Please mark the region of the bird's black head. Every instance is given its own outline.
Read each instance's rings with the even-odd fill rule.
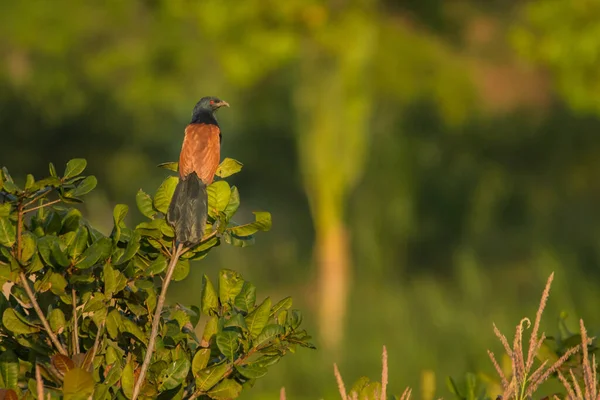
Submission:
[[[192,115],[192,122],[199,122],[206,117],[211,116],[214,118],[213,113],[221,107],[225,106],[229,107],[228,103],[216,97],[208,96],[200,99],[198,103],[195,106]]]

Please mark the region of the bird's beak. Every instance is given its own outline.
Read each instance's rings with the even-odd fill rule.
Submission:
[[[221,101],[216,104],[219,108],[224,106],[229,107],[230,107],[229,103],[228,103],[225,101]]]

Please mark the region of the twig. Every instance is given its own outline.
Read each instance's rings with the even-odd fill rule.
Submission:
[[[45,207],[58,203],[62,201],[61,199],[57,199],[43,204],[27,209],[23,210],[23,213],[28,213],[44,207]]]
[[[158,332],[162,310],[163,309],[168,287],[170,283],[175,267],[179,258],[183,253],[183,244],[179,244],[173,253],[173,257],[172,257],[165,276],[160,294],[157,303],[152,323],[152,327],[144,361],[141,368],[139,376],[135,384],[131,400],[136,400],[139,394],[148,369],[150,364]]]
[[[30,287],[26,277],[23,271],[19,271],[19,277],[23,287],[25,290],[35,310],[51,340],[59,352],[63,355],[68,356],[68,354],[58,339],[56,335],[52,330],[35,297]]]
[[[72,315],[73,321],[72,341],[73,345],[73,354],[75,354],[79,353],[78,327],[78,322],[76,306],[76,292],[74,286],[72,289],[72,299],[73,317]]]
[[[93,359],[94,359],[98,349],[99,345],[100,339],[102,335],[105,324],[105,323],[104,319],[99,326],[92,350],[92,352],[87,354],[84,360],[84,369],[89,370],[89,366],[93,365]]]
[[[19,203],[17,210],[17,234],[16,238],[17,242],[17,252],[16,257],[19,262],[21,260],[22,252],[22,242],[21,238],[22,238],[23,211],[23,207],[22,203]]]
[[[40,399],[44,399],[44,395],[43,382],[41,374],[39,365],[36,363],[35,367],[35,371],[37,391],[37,398]]]
[[[27,207],[32,204],[41,199],[52,191],[52,188],[46,188],[46,190],[39,195],[34,198],[30,201],[24,204],[24,207]]]

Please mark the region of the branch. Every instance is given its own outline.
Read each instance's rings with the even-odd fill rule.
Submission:
[[[27,279],[23,271],[19,271],[19,277],[23,287],[25,290],[35,310],[51,340],[59,352],[63,355],[68,356],[68,354],[58,339],[57,335],[52,331],[47,320],[42,311],[30,287]]]
[[[164,279],[160,295],[158,299],[152,323],[152,327],[144,361],[141,368],[139,376],[135,384],[131,400],[136,400],[139,394],[148,369],[150,364],[159,328],[161,314],[163,309],[168,287],[170,283],[176,264],[183,252],[183,244],[179,244],[174,251]]]
[[[39,365],[36,363],[35,367],[35,371],[37,392],[37,398],[43,400],[44,398],[44,393],[43,382],[41,374]]]
[[[73,317],[72,315],[73,321],[72,339],[73,347],[73,354],[75,354],[79,353],[78,327],[78,323],[76,305],[76,293],[75,288],[72,288],[72,299]]]
[[[58,203],[62,201],[61,199],[57,199],[46,203],[42,204],[38,206],[33,207],[28,209],[23,210],[23,213],[28,213],[44,207],[45,207]]]
[[[24,204],[24,207],[27,207],[32,204],[41,199],[50,193],[53,189],[54,188],[46,188],[46,190],[42,192],[42,193],[35,197],[30,201]]]

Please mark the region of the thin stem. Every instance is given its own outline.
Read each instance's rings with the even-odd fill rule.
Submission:
[[[51,340],[59,352],[63,355],[68,356],[68,354],[58,339],[56,335],[52,330],[33,293],[25,275],[23,271],[19,271],[19,275],[21,283],[27,294],[35,310]]]
[[[40,399],[44,399],[44,393],[43,382],[41,374],[39,365],[36,362],[35,368],[36,384],[37,382],[36,388],[37,386],[37,398]]]
[[[150,364],[159,328],[161,315],[164,305],[168,288],[176,265],[179,258],[183,253],[183,244],[179,244],[175,250],[168,266],[156,307],[152,323],[151,333],[148,344],[145,357],[137,380],[133,391],[132,400],[136,400],[139,394]]]
[[[61,202],[61,199],[57,199],[43,204],[27,209],[23,210],[24,213],[28,213],[44,207],[45,207]]]
[[[100,339],[102,335],[104,329],[105,323],[106,322],[102,321],[101,324],[98,329],[96,338],[93,345],[92,352],[87,354],[84,361],[84,369],[88,370],[88,373],[92,371],[89,371],[89,367],[93,365],[93,359],[94,359],[100,344]]]
[[[73,354],[75,354],[79,353],[78,327],[78,322],[76,306],[76,293],[75,288],[72,288],[72,303],[73,317],[72,315],[73,321],[72,339],[73,347]]]
[[[32,204],[41,199],[45,196],[49,194],[52,190],[52,188],[47,188],[47,190],[41,193],[41,194],[34,198],[30,201],[26,203],[25,203],[24,207],[27,207]]]
[[[22,252],[22,242],[21,237],[22,239],[23,209],[23,204],[19,203],[17,210],[17,234],[16,238],[17,242],[17,253],[16,257],[19,261],[21,260]]]

